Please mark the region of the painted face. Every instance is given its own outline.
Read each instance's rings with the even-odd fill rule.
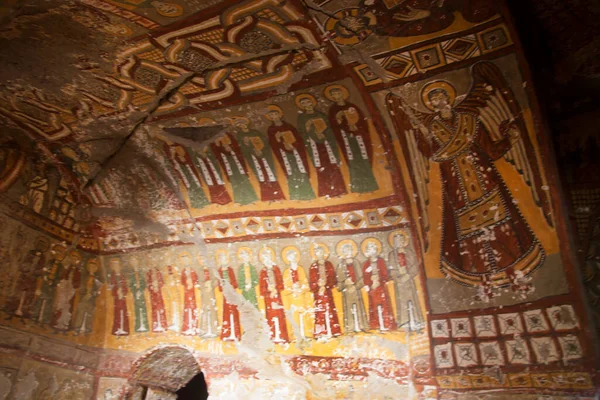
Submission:
[[[120,273],[121,265],[120,266],[120,261],[118,258],[115,258],[111,259],[109,264],[111,269],[116,273]]]
[[[132,266],[130,267],[137,268],[139,265],[139,261],[136,257],[132,257],[129,261],[129,264]]]
[[[323,248],[319,247],[318,246],[315,250],[315,254],[319,260],[323,258],[325,254]]]
[[[272,256],[270,252],[266,251],[261,255],[261,258],[263,262],[266,266],[271,266],[273,262]]]
[[[71,252],[70,257],[70,259],[73,264],[77,264],[81,263],[82,258],[80,254],[77,252]]]
[[[312,100],[307,98],[304,98],[299,101],[300,106],[304,109],[310,111],[314,109],[314,106]]]
[[[248,263],[250,259],[250,255],[249,254],[246,250],[242,250],[241,252],[240,250],[240,258],[243,263]]]
[[[297,255],[295,251],[288,251],[286,254],[286,256],[288,260],[290,263],[294,263],[298,261],[298,259]]]
[[[366,247],[365,255],[368,257],[373,257],[377,256],[378,253],[377,246],[373,244],[368,244]]]
[[[352,246],[348,244],[344,245],[343,244],[341,251],[342,249],[342,254],[344,258],[352,258]]]
[[[227,255],[223,253],[222,253],[218,255],[218,260],[221,265],[223,265],[227,264]]]
[[[280,115],[279,111],[276,111],[272,110],[274,111],[269,111],[267,114],[268,119],[272,120],[273,121],[277,121],[281,119],[281,115]]]
[[[55,257],[55,259],[60,260],[64,260],[64,259],[66,255],[66,249],[62,246],[54,246],[52,251]]]
[[[402,248],[406,246],[406,241],[404,236],[399,234],[394,236],[394,246],[397,248]]]
[[[190,264],[190,262],[189,258],[187,254],[182,254],[179,259],[181,264],[181,265],[186,266]]]
[[[432,106],[436,111],[440,111],[446,109],[449,105],[449,97],[446,91],[442,90],[437,90],[429,95],[429,98]]]
[[[337,102],[343,101],[344,99],[342,91],[338,89],[332,89],[330,92],[331,97]]]
[[[249,131],[248,130],[248,125],[243,121],[239,121],[235,123],[235,126],[239,129],[245,132]]]
[[[99,267],[98,262],[96,259],[91,259],[93,260],[88,261],[87,265],[87,269],[90,274],[95,274],[93,273],[97,272]]]

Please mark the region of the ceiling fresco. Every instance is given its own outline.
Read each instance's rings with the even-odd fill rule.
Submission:
[[[438,7],[417,3],[362,2],[340,10],[334,2],[314,3],[263,1],[213,5],[205,2],[119,1],[98,0],[40,6],[22,6],[42,20],[24,23],[29,17],[12,19],[4,36],[18,54],[5,77],[0,113],[14,133],[4,139],[25,154],[26,149],[39,148],[18,171],[10,171],[13,200],[69,230],[115,232],[162,223],[236,211],[318,207],[353,203],[356,211],[365,211],[360,203],[393,196],[401,206],[397,162],[388,150],[389,135],[378,119],[373,120],[359,88],[414,75],[510,45],[510,36],[503,25],[467,36],[402,53],[388,52],[401,45],[401,40],[426,39],[475,27],[498,18],[497,10],[471,1],[446,2]],[[27,40],[40,42],[42,50],[56,55],[59,45],[75,47],[39,70],[36,82],[12,78],[27,60],[27,51],[16,43]],[[62,34],[63,42],[47,39],[68,19],[74,35]],[[372,56],[384,50],[391,54],[381,59]],[[388,22],[387,9],[395,14]],[[443,62],[436,51],[445,52]],[[29,35],[9,38],[26,31]]]
[[[456,399],[471,393],[506,393],[524,399],[536,394],[592,398],[595,385],[594,342],[569,240],[557,177],[529,72],[504,3],[481,0],[166,0],[51,0],[44,2],[10,1],[1,7],[0,138],[0,314],[0,348],[13,332],[76,347],[64,352],[45,345],[22,351],[40,360],[53,359],[52,373],[64,378],[47,383],[46,393],[61,393],[88,350],[96,394],[127,398],[176,390],[201,369],[214,389],[214,398],[327,398],[366,398]],[[6,373],[5,378],[35,383],[51,372],[31,362]],[[13,397],[27,389],[21,384],[10,390]],[[32,384],[29,395],[43,390]],[[16,341],[10,348],[28,349]]]

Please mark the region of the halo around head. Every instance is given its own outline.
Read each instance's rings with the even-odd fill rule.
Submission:
[[[271,256],[273,262],[275,263],[276,259],[276,255],[274,250],[271,247],[267,246],[263,246],[259,251],[259,256],[262,262],[263,255],[268,252]]]
[[[432,111],[435,111],[429,99],[430,93],[437,90],[442,90],[446,92],[448,96],[450,105],[453,105],[456,99],[457,95],[456,90],[453,85],[446,81],[441,80],[439,81],[434,81],[430,82],[423,86],[421,90],[421,99],[425,107]]]
[[[313,105],[315,105],[317,104],[317,100],[316,99],[313,95],[306,93],[305,94],[301,94],[296,97],[295,99],[295,103],[298,107],[302,109],[303,108],[301,104],[300,105],[301,100],[307,99],[310,100]]]
[[[242,251],[246,251],[248,253],[249,257],[252,257],[253,252],[251,248],[246,246],[241,246],[243,247],[238,248],[237,252],[237,256],[240,261],[241,259],[241,255]]]
[[[215,125],[216,123],[216,121],[210,118],[203,117],[199,119],[198,119],[196,123],[199,126],[204,126]]]
[[[184,265],[183,262],[183,260],[186,256],[188,259],[188,265],[192,260],[191,255],[189,252],[185,251],[178,253],[177,259],[180,264],[180,265]]]
[[[397,236],[402,236],[405,240],[406,244],[410,243],[409,242],[409,237],[408,233],[404,230],[397,230],[399,231],[394,231],[389,234],[388,238],[388,242],[393,249],[395,246],[394,242],[394,238]]]
[[[217,249],[215,253],[215,259],[219,264],[219,259],[222,254],[226,255],[227,263],[229,263],[229,253],[224,249]]]
[[[335,101],[331,95],[331,91],[335,89],[337,89],[341,91],[345,100],[349,98],[350,95],[348,90],[345,86],[334,84],[336,85],[331,85],[325,88],[324,93],[325,97],[329,100],[333,102],[335,102]]]
[[[268,120],[269,119],[269,115],[268,117],[269,112],[278,112],[282,117],[284,114],[282,108],[276,105],[268,105],[266,109],[267,109],[267,112],[265,116]]]
[[[230,122],[233,126],[237,126],[239,124],[250,125],[250,122],[248,118],[241,116],[234,116],[230,118]]]
[[[289,266],[290,262],[287,256],[287,254],[291,251],[293,251],[296,255],[298,262],[300,259],[300,253],[297,247],[293,245],[289,245],[284,248],[283,249],[281,253],[282,260]]]
[[[358,247],[356,243],[351,239],[344,239],[339,242],[336,247],[336,252],[338,256],[343,258],[344,256],[343,249],[344,247],[349,245],[352,249],[352,257],[356,257],[356,256],[358,252]]]
[[[382,248],[382,242],[375,238],[366,238],[361,244],[361,249],[362,253],[366,256],[366,251],[368,246],[372,244],[376,246],[377,248],[377,254],[381,254]]]
[[[313,243],[310,248],[311,256],[315,259],[317,258],[316,253],[317,248],[322,248],[324,252],[325,256],[325,258],[329,257],[329,253],[330,253],[328,248],[325,244],[319,243]]]

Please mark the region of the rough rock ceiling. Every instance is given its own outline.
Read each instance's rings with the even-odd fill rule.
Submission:
[[[164,228],[164,222],[190,220],[209,214],[257,209],[306,206],[290,187],[274,182],[273,176],[287,172],[286,160],[269,158],[263,166],[249,153],[279,145],[267,132],[274,118],[296,119],[301,106],[292,96],[296,91],[310,89],[317,109],[325,112],[336,101],[325,84],[350,77],[343,65],[362,62],[361,73],[367,82],[381,77],[382,68],[370,56],[391,46],[385,35],[397,36],[395,46],[411,43],[402,38],[443,30],[449,33],[485,21],[497,14],[491,5],[478,4],[476,14],[468,14],[470,2],[447,2],[428,11],[437,24],[420,24],[419,20],[427,21],[430,14],[414,15],[397,3],[403,23],[388,18],[378,2],[360,2],[357,8],[340,9],[338,5],[272,0],[241,2],[119,0],[84,0],[76,1],[5,1],[2,11],[1,43],[0,114],[4,123],[1,141],[7,161],[7,190],[4,195],[70,229],[92,235],[108,231],[150,230],[164,236],[174,233]],[[309,195],[339,206],[349,199],[327,190]],[[362,201],[394,195],[390,185],[373,195],[361,195],[357,189],[350,200]],[[409,70],[405,60],[393,60],[388,70],[400,77]],[[344,87],[341,96],[361,97]],[[247,178],[251,173],[258,180],[250,184]],[[460,27],[454,16],[461,11]],[[277,94],[287,94],[288,98],[274,99]],[[307,161],[310,153],[297,155]],[[274,204],[273,199],[291,202]]]
[[[262,2],[263,11],[253,15],[258,10],[233,7],[229,13],[222,7],[198,13],[212,4],[205,1],[188,2],[132,1],[117,2],[91,1],[70,2],[52,1],[48,2],[16,2],[5,6],[1,41],[4,50],[0,60],[3,64],[0,113],[5,122],[2,140],[26,153],[28,158],[40,156],[31,166],[29,185],[35,177],[51,186],[47,191],[65,190],[78,211],[97,206],[95,214],[104,218],[125,216],[144,221],[152,211],[181,210],[187,208],[169,164],[170,154],[162,154],[154,132],[150,128],[153,121],[169,119],[173,125],[198,126],[196,118],[172,118],[178,114],[188,114],[245,102],[253,95],[265,97],[276,91],[285,91],[294,83],[314,72],[331,68],[331,61],[322,47],[318,31],[296,5],[279,5],[274,1]],[[201,143],[222,132],[225,127],[221,126],[192,137]],[[194,14],[194,22],[162,28]],[[81,212],[76,219],[85,218]]]

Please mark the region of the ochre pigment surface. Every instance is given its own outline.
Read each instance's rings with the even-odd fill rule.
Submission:
[[[220,1],[83,0],[34,2],[10,1],[1,7],[0,141],[0,399],[175,399],[174,393],[201,371],[206,378],[211,399],[539,399],[592,399],[597,388],[596,345],[569,236],[550,148],[518,39],[502,2],[480,0]]]

